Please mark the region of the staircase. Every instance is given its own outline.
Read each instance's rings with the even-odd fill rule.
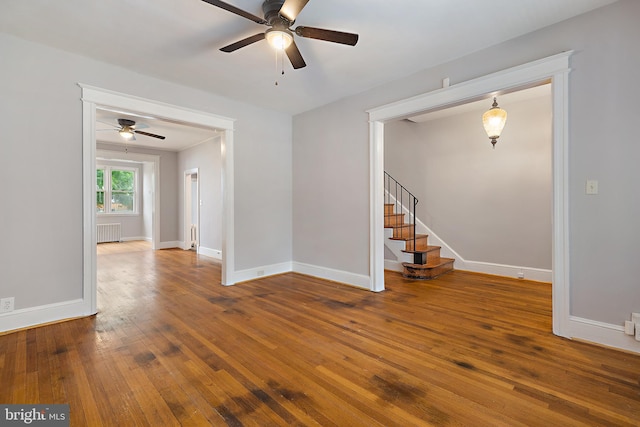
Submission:
[[[415,207],[418,201],[413,195],[388,174],[385,171],[385,195],[384,216],[384,227],[392,230],[391,240],[404,241],[406,247],[402,252],[412,255],[413,262],[403,262],[403,277],[424,280],[432,279],[453,270],[454,259],[440,257],[441,246],[428,246],[428,235],[422,234],[416,234],[415,215]],[[405,215],[409,215],[409,222],[405,221]],[[408,214],[401,211],[406,210]]]

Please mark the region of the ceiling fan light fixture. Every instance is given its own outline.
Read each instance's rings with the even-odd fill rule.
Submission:
[[[285,29],[279,29],[274,28],[266,30],[265,36],[267,40],[271,46],[278,50],[285,50],[290,46],[293,41],[293,35],[289,30]]]
[[[134,134],[130,127],[126,126],[119,131],[119,134],[126,140],[130,140],[133,138]]]

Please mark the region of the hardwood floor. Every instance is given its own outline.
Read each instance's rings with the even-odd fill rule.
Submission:
[[[0,403],[70,403],[72,426],[194,425],[265,426],[311,425],[332,426],[399,426],[422,425],[453,426],[623,426],[640,425],[640,356],[554,337],[551,332],[551,285],[455,271],[428,282],[405,280],[400,274],[387,273],[387,291],[377,294],[293,273],[226,287],[220,286],[220,263],[183,250],[152,251],[132,243],[101,247],[99,258],[99,313],[95,316],[0,336]]]

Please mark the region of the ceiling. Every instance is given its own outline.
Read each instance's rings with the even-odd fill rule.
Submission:
[[[296,37],[296,42],[307,64],[306,68],[295,70],[285,60],[283,77],[275,65],[275,53],[264,40],[232,53],[219,52],[219,47],[263,31],[265,27],[199,0],[2,0],[0,7],[0,31],[33,41],[117,65],[134,71],[244,102],[292,114],[296,114],[366,90],[616,1],[613,0],[494,0],[490,2],[474,0],[311,0],[298,16],[295,24],[358,33],[361,37],[355,47]],[[262,16],[261,0],[224,0],[255,15]]]
[[[180,151],[194,146],[214,138],[218,135],[215,130],[188,125],[153,117],[145,114],[100,108],[96,108],[96,141],[111,144],[116,144],[124,146],[131,145],[170,151]],[[125,142],[118,132],[120,127],[117,121],[121,118],[135,121],[137,130],[164,136],[164,140],[159,139],[135,133],[135,141]]]

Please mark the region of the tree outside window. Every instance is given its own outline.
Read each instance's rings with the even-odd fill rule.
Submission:
[[[136,213],[136,170],[132,169],[117,167],[103,166],[105,167],[97,167],[97,189],[96,208],[98,213],[127,214]]]
[[[105,213],[105,195],[104,178],[104,174],[105,170],[98,168],[97,171],[97,199],[96,204],[98,213]]]

